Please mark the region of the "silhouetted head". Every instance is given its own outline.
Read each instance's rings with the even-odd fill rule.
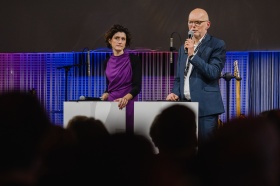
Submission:
[[[78,140],[80,145],[86,145],[86,146],[90,145],[93,147],[104,139],[108,137],[110,135],[104,124],[99,120],[94,119],[96,118],[84,116],[78,115],[79,116],[75,116],[70,120],[69,121],[67,126],[66,129],[71,131],[74,132],[77,137]]]
[[[150,135],[155,145],[159,148],[159,152],[174,152],[190,148],[193,149],[197,147],[196,120],[195,115],[193,111],[187,107],[182,105],[174,105],[165,109],[156,117],[151,126],[150,131]]]
[[[234,119],[217,130],[212,139],[211,139],[205,144],[199,148],[198,155],[199,169],[201,173],[201,181],[205,181],[205,185],[216,185],[214,186],[224,185],[276,185],[278,181],[279,169],[279,135],[274,125],[271,124],[260,118],[243,118],[241,119]]]
[[[16,92],[11,92],[0,95],[0,129],[1,163],[0,169],[3,169],[6,165],[7,167],[20,166],[25,166],[32,161],[38,150],[40,144],[45,133],[47,128],[51,125],[46,113],[44,109],[39,102],[36,97],[26,93]]]

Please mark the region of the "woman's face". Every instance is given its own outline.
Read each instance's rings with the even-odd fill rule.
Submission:
[[[123,32],[118,32],[116,33],[115,33],[111,39],[110,38],[109,42],[111,45],[113,50],[117,52],[119,52],[123,51],[126,45],[126,34]]]

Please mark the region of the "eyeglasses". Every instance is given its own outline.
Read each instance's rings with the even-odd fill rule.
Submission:
[[[194,24],[196,26],[200,26],[201,24],[201,23],[209,21],[207,20],[203,21],[188,21],[188,25],[190,25]]]

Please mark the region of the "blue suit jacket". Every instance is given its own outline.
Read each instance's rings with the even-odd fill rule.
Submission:
[[[226,57],[226,50],[224,41],[211,36],[208,33],[202,42],[197,53],[190,61],[193,66],[190,77],[190,90],[191,98],[192,102],[199,102],[199,117],[204,116],[216,114],[220,114],[224,112],[224,107],[220,91],[219,82],[220,76],[225,63]],[[175,94],[179,96],[180,100],[184,99],[184,71],[186,66],[186,62],[188,55],[184,51],[184,46],[182,45],[179,50],[178,56],[177,69],[174,84],[172,91]]]

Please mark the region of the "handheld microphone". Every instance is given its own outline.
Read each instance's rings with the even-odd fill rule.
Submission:
[[[86,97],[85,96],[81,96],[80,95],[79,100],[86,100]]]
[[[192,30],[189,30],[188,35],[188,39],[191,39],[193,37],[194,33]],[[188,52],[188,49],[186,47],[185,49],[185,54],[189,53]]]
[[[188,34],[188,38],[191,39],[193,37],[194,33],[192,30],[189,30]]]
[[[97,97],[90,97],[80,96],[79,99],[79,101],[102,101],[101,98]]]
[[[170,41],[170,63],[173,63],[173,51],[172,53],[173,49],[173,39],[171,36]]]

